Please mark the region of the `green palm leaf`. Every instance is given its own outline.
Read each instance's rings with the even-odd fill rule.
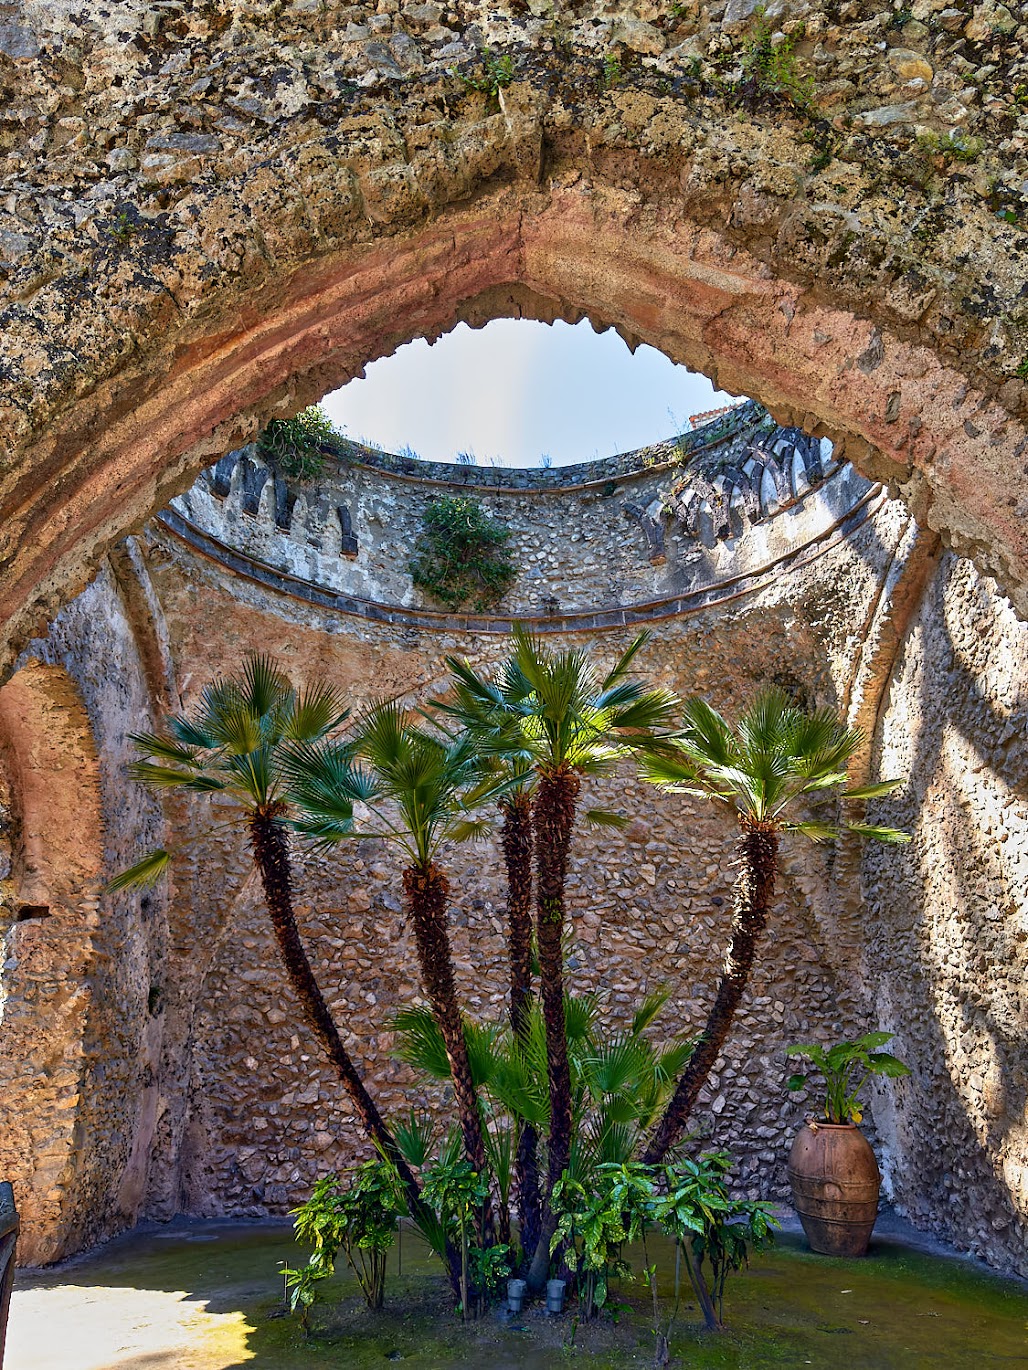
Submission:
[[[603,809],[597,808],[591,808],[584,811],[582,815],[585,822],[594,827],[623,829],[629,825],[631,821],[627,816]]]
[[[860,823],[847,823],[845,828],[861,836],[881,842],[885,844],[898,845],[910,843],[912,839],[910,834],[891,827]]]
[[[901,779],[892,779],[856,787],[845,791],[842,797],[846,799],[861,800],[883,797],[893,793],[906,782]]]
[[[643,757],[641,769],[646,779],[672,792],[702,795],[721,803],[728,803],[747,819],[803,834],[815,842],[836,838],[840,825],[818,818],[791,819],[789,810],[803,795],[815,799],[840,790],[848,781],[847,766],[865,739],[860,730],[846,727],[829,709],[806,711],[793,704],[783,690],[773,686],[760,692],[741,716],[734,730],[719,712],[701,698],[689,699],[684,710],[684,726],[675,740],[676,751],[666,747]],[[853,788],[841,797],[866,800],[890,793],[899,782],[885,781]],[[882,841],[905,841],[894,829],[864,824],[847,824],[852,830]]]
[[[159,849],[150,853],[134,865],[113,878],[105,887],[107,892],[111,893],[130,888],[149,888],[155,885],[167,870],[172,856],[167,850]]]

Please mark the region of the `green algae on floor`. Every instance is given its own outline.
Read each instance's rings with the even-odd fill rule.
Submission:
[[[120,1239],[94,1255],[56,1270],[19,1276],[7,1370],[231,1370],[245,1366],[258,1370],[367,1370],[401,1362],[411,1370],[553,1370],[571,1364],[591,1370],[653,1365],[653,1339],[642,1287],[625,1285],[615,1292],[621,1316],[575,1327],[573,1312],[555,1320],[533,1310],[513,1322],[494,1315],[464,1327],[452,1312],[445,1282],[414,1236],[404,1233],[401,1251],[391,1257],[383,1312],[366,1311],[350,1274],[340,1271],[314,1316],[314,1334],[307,1339],[283,1309],[281,1263],[296,1261],[296,1250],[283,1227],[195,1224]],[[809,1254],[798,1239],[786,1236],[729,1282],[725,1311],[729,1331],[714,1337],[699,1329],[696,1311],[684,1300],[671,1340],[673,1363],[712,1370],[758,1370],[773,1366],[857,1370],[967,1370],[1028,1364],[1028,1287],[990,1275],[972,1263],[914,1252],[892,1242],[877,1242],[866,1260],[833,1260]],[[117,1342],[117,1318],[130,1320],[138,1341],[126,1334],[112,1353],[98,1347],[91,1360],[75,1330],[76,1301],[94,1309],[98,1301]],[[666,1272],[672,1269],[669,1250],[656,1250]],[[22,1306],[37,1325],[17,1325]],[[161,1325],[139,1329],[140,1313]]]

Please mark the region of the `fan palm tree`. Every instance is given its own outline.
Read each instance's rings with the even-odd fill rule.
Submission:
[[[165,733],[133,733],[132,740],[144,759],[132,764],[131,776],[150,788],[212,795],[233,801],[239,809],[261,883],[281,957],[306,1023],[323,1046],[353,1104],[366,1134],[399,1171],[413,1213],[421,1204],[418,1182],[400,1153],[341,1038],[303,945],[293,911],[294,881],[288,839],[294,810],[289,788],[290,764],[296,748],[311,747],[329,737],[349,715],[335,689],[318,683],[299,693],[270,658],[256,654],[247,658],[239,676],[217,680],[204,689],[194,713],[169,717]],[[160,848],[111,881],[110,889],[153,885],[169,867],[173,853]],[[336,813],[339,825],[352,826],[352,809]]]
[[[393,701],[373,706],[357,723],[352,741],[303,747],[296,752],[293,768],[293,793],[307,815],[298,828],[322,843],[354,835],[350,816],[354,802],[364,803],[376,816],[379,834],[399,845],[406,859],[403,880],[405,910],[415,938],[423,988],[445,1045],[457,1112],[467,1158],[478,1173],[487,1174],[487,1154],[479,1105],[468,1058],[463,1019],[457,992],[447,921],[450,883],[438,860],[441,844],[481,836],[488,825],[471,817],[473,809],[497,797],[504,785],[483,766],[472,738],[466,734],[455,738],[417,726],[411,713]],[[482,1217],[485,1230],[490,1224],[488,1209]]]
[[[635,657],[649,636],[639,634],[604,677],[598,674],[580,650],[552,652],[519,625],[513,631],[513,652],[493,682],[478,677],[466,663],[455,663],[458,688],[475,705],[463,720],[485,755],[507,755],[514,764],[535,770],[533,825],[535,856],[536,936],[549,1087],[549,1131],[547,1141],[547,1190],[550,1194],[570,1162],[573,1099],[566,1032],[563,962],[566,878],[582,778],[610,773],[625,752],[653,744],[660,730],[668,725],[676,699],[669,692],[652,689],[628,676]],[[530,1287],[537,1291],[545,1280],[556,1216],[547,1208],[528,1275]],[[586,815],[597,822],[619,822],[613,816],[594,809]]]
[[[533,1001],[533,856],[532,797],[537,773],[520,744],[518,711],[510,706],[524,694],[524,680],[509,668],[490,681],[482,679],[467,664],[454,657],[445,658],[452,673],[450,698],[432,703],[434,708],[455,718],[469,734],[479,740],[482,758],[490,760],[509,786],[497,801],[501,817],[500,844],[506,875],[506,927],[509,982],[509,1019],[515,1043],[525,1050]],[[518,1125],[513,1164],[520,1222],[520,1238],[523,1252],[534,1253],[539,1236],[542,1212],[538,1159],[538,1129],[522,1118]]]
[[[642,769],[649,779],[666,790],[706,797],[729,812],[739,827],[738,866],[730,940],[715,998],[702,1033],[663,1116],[643,1154],[645,1163],[660,1165],[683,1132],[699,1094],[724,1043],[748,982],[759,940],[767,924],[776,881],[781,833],[796,832],[816,842],[833,839],[844,829],[887,843],[907,842],[910,837],[894,829],[857,822],[829,823],[795,815],[801,803],[847,785],[847,765],[864,740],[861,731],[846,727],[829,708],[808,712],[794,705],[780,688],[764,689],[742,715],[735,729],[707,702],[696,697],[686,704],[684,727],[676,740],[677,756],[666,751],[645,757]],[[902,781],[892,780],[842,790],[843,799],[864,800],[891,793]]]
[[[650,1030],[671,996],[662,989],[644,999],[627,1028],[603,1029],[601,998],[595,994],[565,996],[565,1016],[572,1087],[573,1123],[568,1175],[584,1183],[599,1164],[631,1162],[641,1139],[659,1117],[693,1045],[688,1039],[674,1039],[657,1046],[650,1038]],[[465,1024],[469,1058],[476,1088],[488,1101],[491,1114],[499,1126],[504,1115],[545,1132],[548,1122],[549,1098],[545,1027],[537,1003],[528,1014],[524,1039],[519,1042],[510,1030],[494,1024]],[[444,1043],[432,1015],[416,1008],[401,1011],[394,1020],[400,1058],[432,1079],[446,1080],[449,1070]]]

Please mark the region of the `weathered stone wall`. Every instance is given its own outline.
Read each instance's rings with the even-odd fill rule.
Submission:
[[[345,1098],[300,1029],[254,880],[244,886],[247,857],[234,846],[218,855],[219,881],[210,882],[210,847],[204,843],[187,857],[176,876],[177,940],[199,915],[194,964],[175,967],[184,997],[195,1002],[191,1141],[183,1183],[191,1205],[206,1213],[280,1211],[296,1201],[317,1175],[364,1149]],[[673,989],[667,1030],[689,1033],[703,1021],[724,948],[730,913],[734,833],[714,813],[625,778],[597,785],[588,803],[609,804],[633,820],[626,836],[584,829],[576,839],[570,897],[574,927],[571,954],[577,985],[604,992],[612,1021],[623,1020],[634,998],[666,981]],[[719,607],[660,623],[644,664],[660,682],[685,693],[702,691],[732,713],[765,681],[778,679],[813,700],[839,706],[861,645],[850,628],[865,617],[904,523],[901,507],[890,505],[848,541],[838,543],[804,573],[785,576],[727,609]],[[805,1035],[830,1036],[865,1023],[859,984],[835,969],[845,936],[829,910],[847,892],[834,889],[830,859],[789,848],[786,865],[801,861],[819,900],[787,875],[778,894],[767,953],[701,1112],[712,1141],[733,1147],[748,1188],[782,1193],[787,1140],[803,1109],[785,1090],[784,1045]],[[244,651],[268,645],[269,614],[275,613],[277,654],[300,677],[316,672],[340,682],[354,705],[397,690],[426,698],[445,683],[444,651],[459,651],[481,665],[502,656],[505,641],[360,622],[331,624],[306,606],[244,583],[155,527],[147,558],[181,671],[191,664],[191,692],[216,671],[232,669]],[[401,920],[398,858],[379,841],[364,840],[329,863],[306,862],[298,913],[323,984],[355,1055],[367,1064],[377,1096],[394,1115],[432,1099],[391,1056],[391,1013],[420,994],[409,934]],[[474,1013],[502,1017],[502,874],[492,842],[451,853],[454,941],[462,993]],[[599,635],[589,646],[607,658],[629,639],[623,631]],[[203,822],[197,805],[190,826]]]
[[[274,410],[290,413],[411,337],[505,314],[593,318],[766,402],[778,418],[824,432],[866,473],[894,480],[919,517],[1000,577],[1022,606],[1028,556],[1021,493],[1027,398],[1024,382],[1028,31],[1017,5],[917,0],[907,9],[873,0],[791,0],[770,6],[773,31],[762,39],[750,0],[484,9],[480,4],[257,4],[242,0],[161,9],[141,0],[84,8],[67,0],[17,0],[0,19],[0,322],[3,330],[0,375],[0,624],[4,669],[114,543]],[[790,82],[756,79],[755,52],[794,44]],[[510,62],[511,84],[491,83],[485,48]]]
[[[909,775],[908,785],[880,809],[886,821],[905,825],[915,837],[901,852],[867,851],[864,875],[868,917],[864,975],[881,1024],[897,1032],[896,1049],[915,1069],[912,1086],[883,1093],[874,1112],[889,1153],[897,1199],[911,1216],[996,1264],[1028,1265],[1028,647],[1028,632],[1002,597],[966,563],[947,555],[937,572],[893,672],[878,741],[877,766],[883,774]]]
[[[175,800],[163,813],[183,849],[167,892],[96,902],[99,880],[166,835],[158,810],[124,779],[125,734],[237,665],[246,650],[272,648],[296,679],[330,675],[355,704],[386,693],[426,696],[443,686],[445,653],[465,653],[482,666],[503,654],[503,636],[452,624],[348,615],[244,574],[155,521],[140,540],[121,547],[93,588],[65,611],[0,694],[13,861],[8,903],[24,894],[26,814],[50,812],[24,798],[24,756],[33,755],[37,782],[76,795],[75,826],[58,811],[32,849],[63,869],[63,830],[79,843],[66,896],[49,875],[48,900],[62,919],[19,923],[9,932],[4,977],[5,1089],[25,1103],[0,1137],[0,1161],[27,1197],[28,1255],[47,1260],[147,1215],[280,1212],[301,1197],[315,1176],[363,1150],[347,1104],[300,1030],[240,836],[210,831],[229,812]],[[916,832],[909,849],[786,845],[772,928],[736,1029],[703,1099],[700,1119],[711,1141],[732,1148],[749,1191],[782,1194],[786,1145],[805,1103],[785,1093],[787,1043],[881,1026],[894,1029],[916,1077],[878,1092],[871,1110],[890,1192],[918,1223],[1023,1271],[1026,1149],[1023,975],[1025,803],[1020,791],[1024,634],[1006,603],[964,562],[935,559],[937,542],[915,529],[902,505],[876,497],[857,520],[823,533],[767,574],[748,576],[657,620],[645,663],[660,682],[734,711],[771,679],[877,729],[877,746],[858,761],[868,776],[910,772],[909,785],[878,811]],[[596,797],[630,817],[627,833],[580,832],[571,884],[573,964],[580,986],[599,988],[616,1023],[639,993],[665,980],[673,989],[667,1028],[688,1033],[702,1022],[724,947],[729,917],[732,834],[704,806],[662,797],[624,776],[597,787]],[[332,861],[303,859],[299,915],[326,990],[354,1052],[389,1111],[434,1101],[391,1056],[390,1013],[418,995],[393,853],[366,838]],[[501,885],[491,844],[452,853],[454,941],[462,990],[474,1013],[502,1013]],[[12,707],[55,672],[88,769],[88,786],[60,772],[51,713]],[[566,543],[567,582],[585,599],[581,554],[604,559],[603,539]],[[544,498],[511,491],[509,508],[546,526],[546,502],[579,497],[558,487]],[[633,630],[591,628],[571,639],[608,658]],[[608,543],[624,543],[624,525],[597,508],[597,526]],[[799,529],[787,510],[769,523]]]
[[[356,450],[353,461],[329,460],[316,480],[297,481],[268,466],[252,446],[227,456],[161,517],[181,532],[202,534],[289,579],[338,593],[340,603],[380,610],[424,609],[442,626],[446,611],[411,580],[410,563],[431,500],[470,493],[510,536],[504,547],[517,576],[498,605],[463,607],[509,624],[511,617],[588,626],[593,614],[667,603],[764,572],[832,534],[872,490],[868,482],[795,430],[779,430],[760,407],[751,404],[705,432],[628,455],[551,472],[469,471]],[[216,557],[224,552],[205,540],[197,545]],[[190,529],[182,529],[174,514],[184,517]]]
[[[91,1244],[137,1220],[146,1193],[150,1140],[160,1095],[157,1073],[161,1023],[149,992],[164,953],[163,895],[124,894],[100,899],[103,880],[132,859],[139,846],[159,839],[163,826],[160,809],[125,778],[129,730],[147,726],[153,704],[129,618],[111,567],[58,617],[46,641],[38,641],[0,695],[0,742],[5,754],[16,821],[12,871],[3,888],[5,911],[2,995],[4,1126],[0,1134],[0,1170],[13,1180],[24,1219],[23,1261],[48,1261]]]

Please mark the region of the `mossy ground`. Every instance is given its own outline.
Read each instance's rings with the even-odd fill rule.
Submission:
[[[365,1311],[349,1273],[338,1276],[314,1316],[315,1333],[306,1340],[294,1320],[283,1314],[280,1262],[295,1260],[296,1251],[283,1228],[205,1225],[119,1239],[101,1252],[56,1271],[22,1276],[13,1314],[14,1347],[7,1370],[117,1367],[121,1370],[223,1370],[245,1366],[275,1370],[363,1370],[400,1362],[416,1370],[481,1367],[485,1370],[551,1370],[570,1364],[586,1370],[653,1365],[653,1337],[641,1284],[617,1290],[621,1316],[575,1327],[573,1313],[552,1320],[534,1311],[509,1323],[494,1315],[464,1327],[452,1313],[445,1283],[412,1235],[404,1235],[401,1269],[392,1258],[387,1285],[387,1308],[377,1315]],[[729,1331],[718,1337],[700,1331],[696,1310],[684,1299],[671,1340],[672,1364],[733,1370],[810,1366],[851,1370],[956,1370],[1028,1364],[1028,1288],[986,1273],[970,1263],[916,1252],[892,1242],[877,1242],[865,1261],[831,1260],[811,1255],[797,1238],[786,1236],[729,1282],[725,1310]],[[159,1290],[177,1312],[153,1340],[135,1345],[128,1333],[108,1359],[83,1349],[80,1305],[109,1304],[110,1317],[127,1316],[120,1299]],[[72,1347],[82,1348],[82,1359],[64,1358],[46,1347],[59,1336],[58,1318],[66,1318]],[[673,1265],[662,1250],[665,1294]],[[150,1300],[145,1317],[161,1317]]]

